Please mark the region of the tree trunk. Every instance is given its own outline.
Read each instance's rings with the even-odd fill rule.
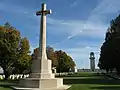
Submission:
[[[5,77],[4,80],[7,80],[10,75],[9,75],[8,71],[5,71],[4,69],[4,73]]]
[[[117,75],[120,75],[120,69],[118,68],[116,68],[117,72]]]
[[[110,70],[112,74],[113,69],[110,69]]]
[[[107,67],[106,69],[107,75],[109,73],[109,69]]]

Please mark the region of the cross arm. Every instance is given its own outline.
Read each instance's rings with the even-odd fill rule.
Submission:
[[[49,10],[41,11],[37,11],[36,13],[37,17],[38,15],[47,14],[51,14],[52,13],[51,9]]]
[[[51,14],[52,12],[51,8],[50,10],[46,10],[46,14]]]

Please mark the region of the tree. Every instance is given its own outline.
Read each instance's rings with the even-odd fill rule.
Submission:
[[[3,69],[4,70],[5,78],[6,79],[8,78],[10,74],[14,73],[18,73],[20,72],[16,72],[14,71],[19,71],[22,69],[17,67],[20,67],[18,66],[27,67],[26,65],[27,65],[29,60],[31,60],[30,56],[31,57],[32,56],[27,55],[29,54],[28,50],[29,52],[29,43],[27,39],[28,38],[21,38],[20,33],[19,31],[14,28],[8,23],[7,22],[4,26],[0,26],[0,65]]]
[[[101,51],[100,55],[99,62],[98,66],[101,68],[103,68],[107,70],[109,69],[112,70],[113,68],[117,68],[116,69],[119,75],[120,71],[120,65],[119,67],[120,61],[120,59],[119,61],[120,57],[120,15],[113,20],[111,20],[110,25],[110,26],[107,31],[106,34],[105,41],[101,47]]]
[[[18,64],[14,66],[18,69],[16,70],[19,70],[18,73],[23,73],[23,71],[27,69],[30,70],[31,64],[32,63],[31,59],[32,59],[30,55],[29,56],[30,50],[29,52],[30,47],[29,42],[25,36],[25,38],[21,38],[21,40],[19,44],[18,53],[17,59],[18,57],[18,59],[16,64]],[[16,67],[16,66],[17,66],[18,67]]]
[[[57,67],[57,71],[58,73],[63,72],[69,72],[69,70],[74,68],[75,67],[75,63],[74,63],[73,59],[64,52],[61,50],[57,51],[55,51],[55,53],[57,56],[58,63]]]

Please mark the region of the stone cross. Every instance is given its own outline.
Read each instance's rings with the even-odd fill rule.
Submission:
[[[46,4],[42,4],[42,10],[37,12],[36,15],[38,15],[36,16],[41,15],[41,19],[40,36],[39,47],[40,53],[39,51],[40,57],[38,54],[38,58],[35,60],[33,60],[31,73],[29,77],[24,79],[21,79],[19,85],[19,87],[12,87],[16,90],[23,90],[23,87],[25,88],[24,90],[65,90],[69,88],[71,86],[64,86],[63,83],[63,79],[61,78],[55,78],[55,74],[52,73],[51,64],[52,63],[51,60],[47,59],[46,50],[46,15],[51,13],[51,10],[46,10]]]
[[[43,2],[41,11],[37,11],[36,13],[37,17],[39,15],[41,15],[41,19],[40,23],[41,21],[40,26],[40,33],[39,46],[40,54],[39,52],[40,57],[39,55],[40,65],[40,73],[46,73],[52,72],[51,69],[51,61],[48,61],[47,55],[46,52],[46,16],[47,14],[51,14],[52,13],[51,10],[46,10],[46,3],[45,5]],[[41,75],[44,76],[43,74]]]
[[[41,23],[40,27],[41,25],[40,30],[41,30],[40,33],[40,38],[39,41],[40,39],[39,44],[40,53],[41,55],[40,56],[45,59],[47,59],[46,50],[46,16],[47,14],[51,14],[52,13],[51,10],[46,10],[46,3],[45,5],[43,2],[41,11],[37,11],[36,13],[37,17],[39,15],[41,15]]]

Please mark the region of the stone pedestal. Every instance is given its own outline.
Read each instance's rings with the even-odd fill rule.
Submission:
[[[44,89],[45,88],[58,88],[63,86],[63,79],[62,78],[58,78],[46,79],[32,78],[27,78],[29,79],[24,79],[20,81],[20,86],[19,84],[20,87],[31,88],[39,88],[39,87]]]
[[[32,73],[30,74],[30,78],[42,78],[40,79],[47,78],[54,78],[55,76],[52,72],[51,67],[51,63],[52,65],[51,60],[44,58],[40,59],[42,58],[38,58],[37,60],[33,60],[32,68],[30,69],[32,69]],[[42,60],[43,59],[45,60]]]
[[[33,63],[34,64],[31,66],[35,68],[32,68],[32,72],[29,77],[30,78],[21,79],[19,85],[16,87],[13,86],[12,88],[15,90],[65,90],[69,88],[70,86],[63,85],[63,78],[55,78],[55,73],[54,75],[50,69],[51,69],[51,60],[44,60],[46,64],[45,66],[42,66],[47,68],[42,71],[39,71],[41,70],[37,68],[40,68],[40,65],[36,65],[39,64],[40,60],[38,59],[39,60],[34,60]]]

